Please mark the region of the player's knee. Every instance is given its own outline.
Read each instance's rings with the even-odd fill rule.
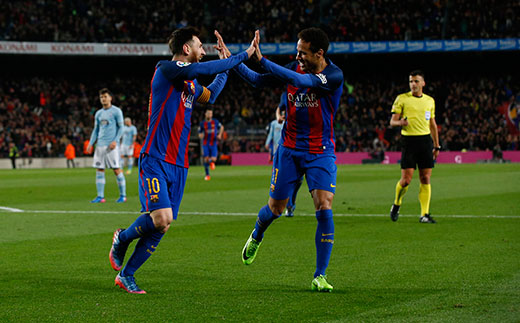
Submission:
[[[326,210],[328,209],[332,209],[332,200],[325,200],[321,201],[318,201],[318,202],[315,207],[316,209],[316,211]]]
[[[430,184],[430,175],[422,175],[421,174],[420,179],[421,184]]]
[[[321,196],[320,199],[319,197],[315,203],[315,207],[316,211],[326,210],[328,209],[332,209],[333,195],[327,195],[325,196]]]
[[[170,215],[166,212],[162,212],[153,215],[153,220],[156,231],[157,230],[164,233],[168,230],[172,221],[172,219]]]
[[[272,213],[277,216],[280,216],[283,212],[286,206],[288,199],[284,200],[276,200],[270,199],[268,205]]]
[[[410,185],[412,179],[408,177],[403,177],[400,182],[401,186],[401,187],[405,187],[409,185]]]
[[[154,222],[155,228],[156,230],[161,232],[164,233],[169,229],[171,222],[165,218],[161,217],[158,221]]]

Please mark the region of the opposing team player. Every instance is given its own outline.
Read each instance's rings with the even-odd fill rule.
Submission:
[[[419,199],[421,208],[420,223],[437,223],[431,216],[429,211],[431,196],[431,188],[430,179],[434,165],[434,161],[438,156],[440,149],[437,125],[435,121],[435,103],[433,98],[423,93],[423,88],[425,84],[423,71],[416,70],[409,73],[409,80],[410,92],[398,95],[392,107],[392,116],[390,122],[391,126],[401,126],[402,145],[401,168],[401,177],[396,186],[395,199],[390,211],[391,221],[397,221],[402,200],[411,182],[414,171],[418,165],[420,181]]]
[[[124,120],[124,125],[122,138],[121,143],[121,153],[122,167],[124,167],[125,161],[125,157],[126,159],[127,169],[126,174],[131,174],[134,162],[134,146],[136,141],[137,135],[137,129],[132,123],[130,118],[126,117]]]
[[[116,202],[121,203],[126,202],[126,183],[124,175],[120,167],[120,160],[119,145],[123,130],[123,115],[121,109],[112,104],[112,95],[107,88],[103,88],[99,92],[100,101],[102,105],[102,109],[98,110],[95,115],[95,124],[86,150],[91,154],[94,144],[96,144],[93,161],[93,165],[96,169],[96,179],[97,197],[90,203],[105,203],[104,193],[105,181],[105,168],[112,168],[116,177],[119,190],[120,196]]]
[[[229,70],[249,58],[255,50],[253,44],[245,51],[227,59],[198,63],[205,53],[196,29],[189,27],[174,30],[170,37],[169,46],[174,56],[171,61],[162,60],[158,63],[152,80],[149,109],[148,132],[141,152],[139,166],[139,193],[143,214],[127,229],[117,229],[114,233],[112,247],[109,254],[109,260],[114,270],[120,271],[114,280],[116,284],[130,293],[141,294],[145,293],[135,282],[134,273],[155,251],[161,239],[177,216],[183,194],[188,168],[188,148],[191,126],[192,107],[195,102],[206,103],[213,103],[226,83]],[[219,73],[207,88],[199,84],[196,78],[202,75],[211,75]],[[122,270],[124,259],[128,246],[133,239],[139,239],[132,255]],[[219,48],[219,58],[225,58]]]
[[[200,124],[198,131],[202,144],[205,174],[204,180],[208,181],[211,179],[209,169],[214,170],[216,161],[218,156],[218,144],[217,140],[221,140],[224,129],[224,127],[218,120],[213,118],[213,111],[211,108],[207,108],[205,112],[205,118]]]
[[[270,149],[271,159],[272,160],[278,148],[285,119],[285,115],[287,108],[287,93],[283,92],[280,98],[280,102],[276,110],[276,119],[270,123],[268,136],[266,140],[265,146]],[[287,217],[293,217],[296,206],[296,199],[299,188],[301,187],[303,178],[299,178],[301,179],[295,183],[293,190],[288,200],[284,214]]]
[[[315,205],[317,223],[315,241],[317,253],[316,270],[311,285],[312,290],[330,292],[334,288],[327,280],[325,272],[328,265],[334,240],[334,231],[332,203],[336,187],[335,143],[333,121],[339,104],[343,83],[343,72],[325,56],[329,43],[327,35],[319,28],[310,28],[301,31],[298,36],[296,61],[289,64],[285,67],[279,66],[262,56],[259,45],[255,43],[255,55],[267,73],[262,75],[253,71],[242,64],[235,69],[245,80],[256,87],[277,84],[277,80],[282,80],[287,86],[287,104],[286,121],[283,128],[279,147],[274,158],[271,181],[269,202],[259,212],[256,224],[242,251],[242,260],[247,266],[254,261],[263,238],[264,233],[271,223],[281,215],[296,184],[304,174]],[[219,42],[223,42],[220,36]]]

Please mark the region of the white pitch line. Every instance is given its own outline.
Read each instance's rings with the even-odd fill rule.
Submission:
[[[0,213],[8,212],[11,213],[32,213],[77,214],[138,214],[141,212],[121,211],[93,211],[71,210],[24,210],[0,206]],[[232,216],[257,216],[259,213],[231,212],[180,212],[180,215],[209,215]],[[502,218],[511,219],[513,218],[520,219],[520,215],[480,215],[482,216],[474,215],[435,215],[435,217],[446,218]],[[388,214],[349,214],[335,213],[334,217],[388,217]],[[309,216],[314,217],[316,214],[297,214],[294,216]],[[400,215],[400,217],[417,217],[417,215]]]
[[[6,207],[4,207],[0,206],[0,210],[3,211],[12,212],[21,213],[19,212],[24,212],[23,210],[14,208]]]

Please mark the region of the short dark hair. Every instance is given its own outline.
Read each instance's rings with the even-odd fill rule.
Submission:
[[[113,96],[111,92],[108,88],[101,88],[103,89],[99,90],[99,94],[101,97],[101,95],[106,93],[107,94],[111,96],[112,98]]]
[[[418,70],[414,70],[409,73],[409,76],[421,76],[424,80],[424,72],[422,70],[416,69]]]
[[[192,40],[194,36],[199,37],[199,32],[196,28],[192,27],[183,27],[172,32],[172,33],[168,39],[168,44],[171,51],[173,55],[182,53],[183,48],[184,44]]]
[[[329,46],[329,40],[327,34],[320,28],[313,27],[309,28],[303,30],[298,33],[298,38],[306,42],[310,42],[310,49],[314,54],[321,49],[324,51],[324,55],[327,51]]]

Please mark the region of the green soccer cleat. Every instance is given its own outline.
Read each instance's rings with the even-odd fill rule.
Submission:
[[[320,275],[313,279],[311,286],[311,290],[321,292],[330,292],[333,290],[333,286],[327,282],[326,277],[326,275]]]
[[[247,240],[242,252],[242,259],[244,264],[246,265],[250,265],[254,260],[256,256],[259,247],[261,243],[256,240],[252,237],[254,230],[253,231],[248,240]]]

